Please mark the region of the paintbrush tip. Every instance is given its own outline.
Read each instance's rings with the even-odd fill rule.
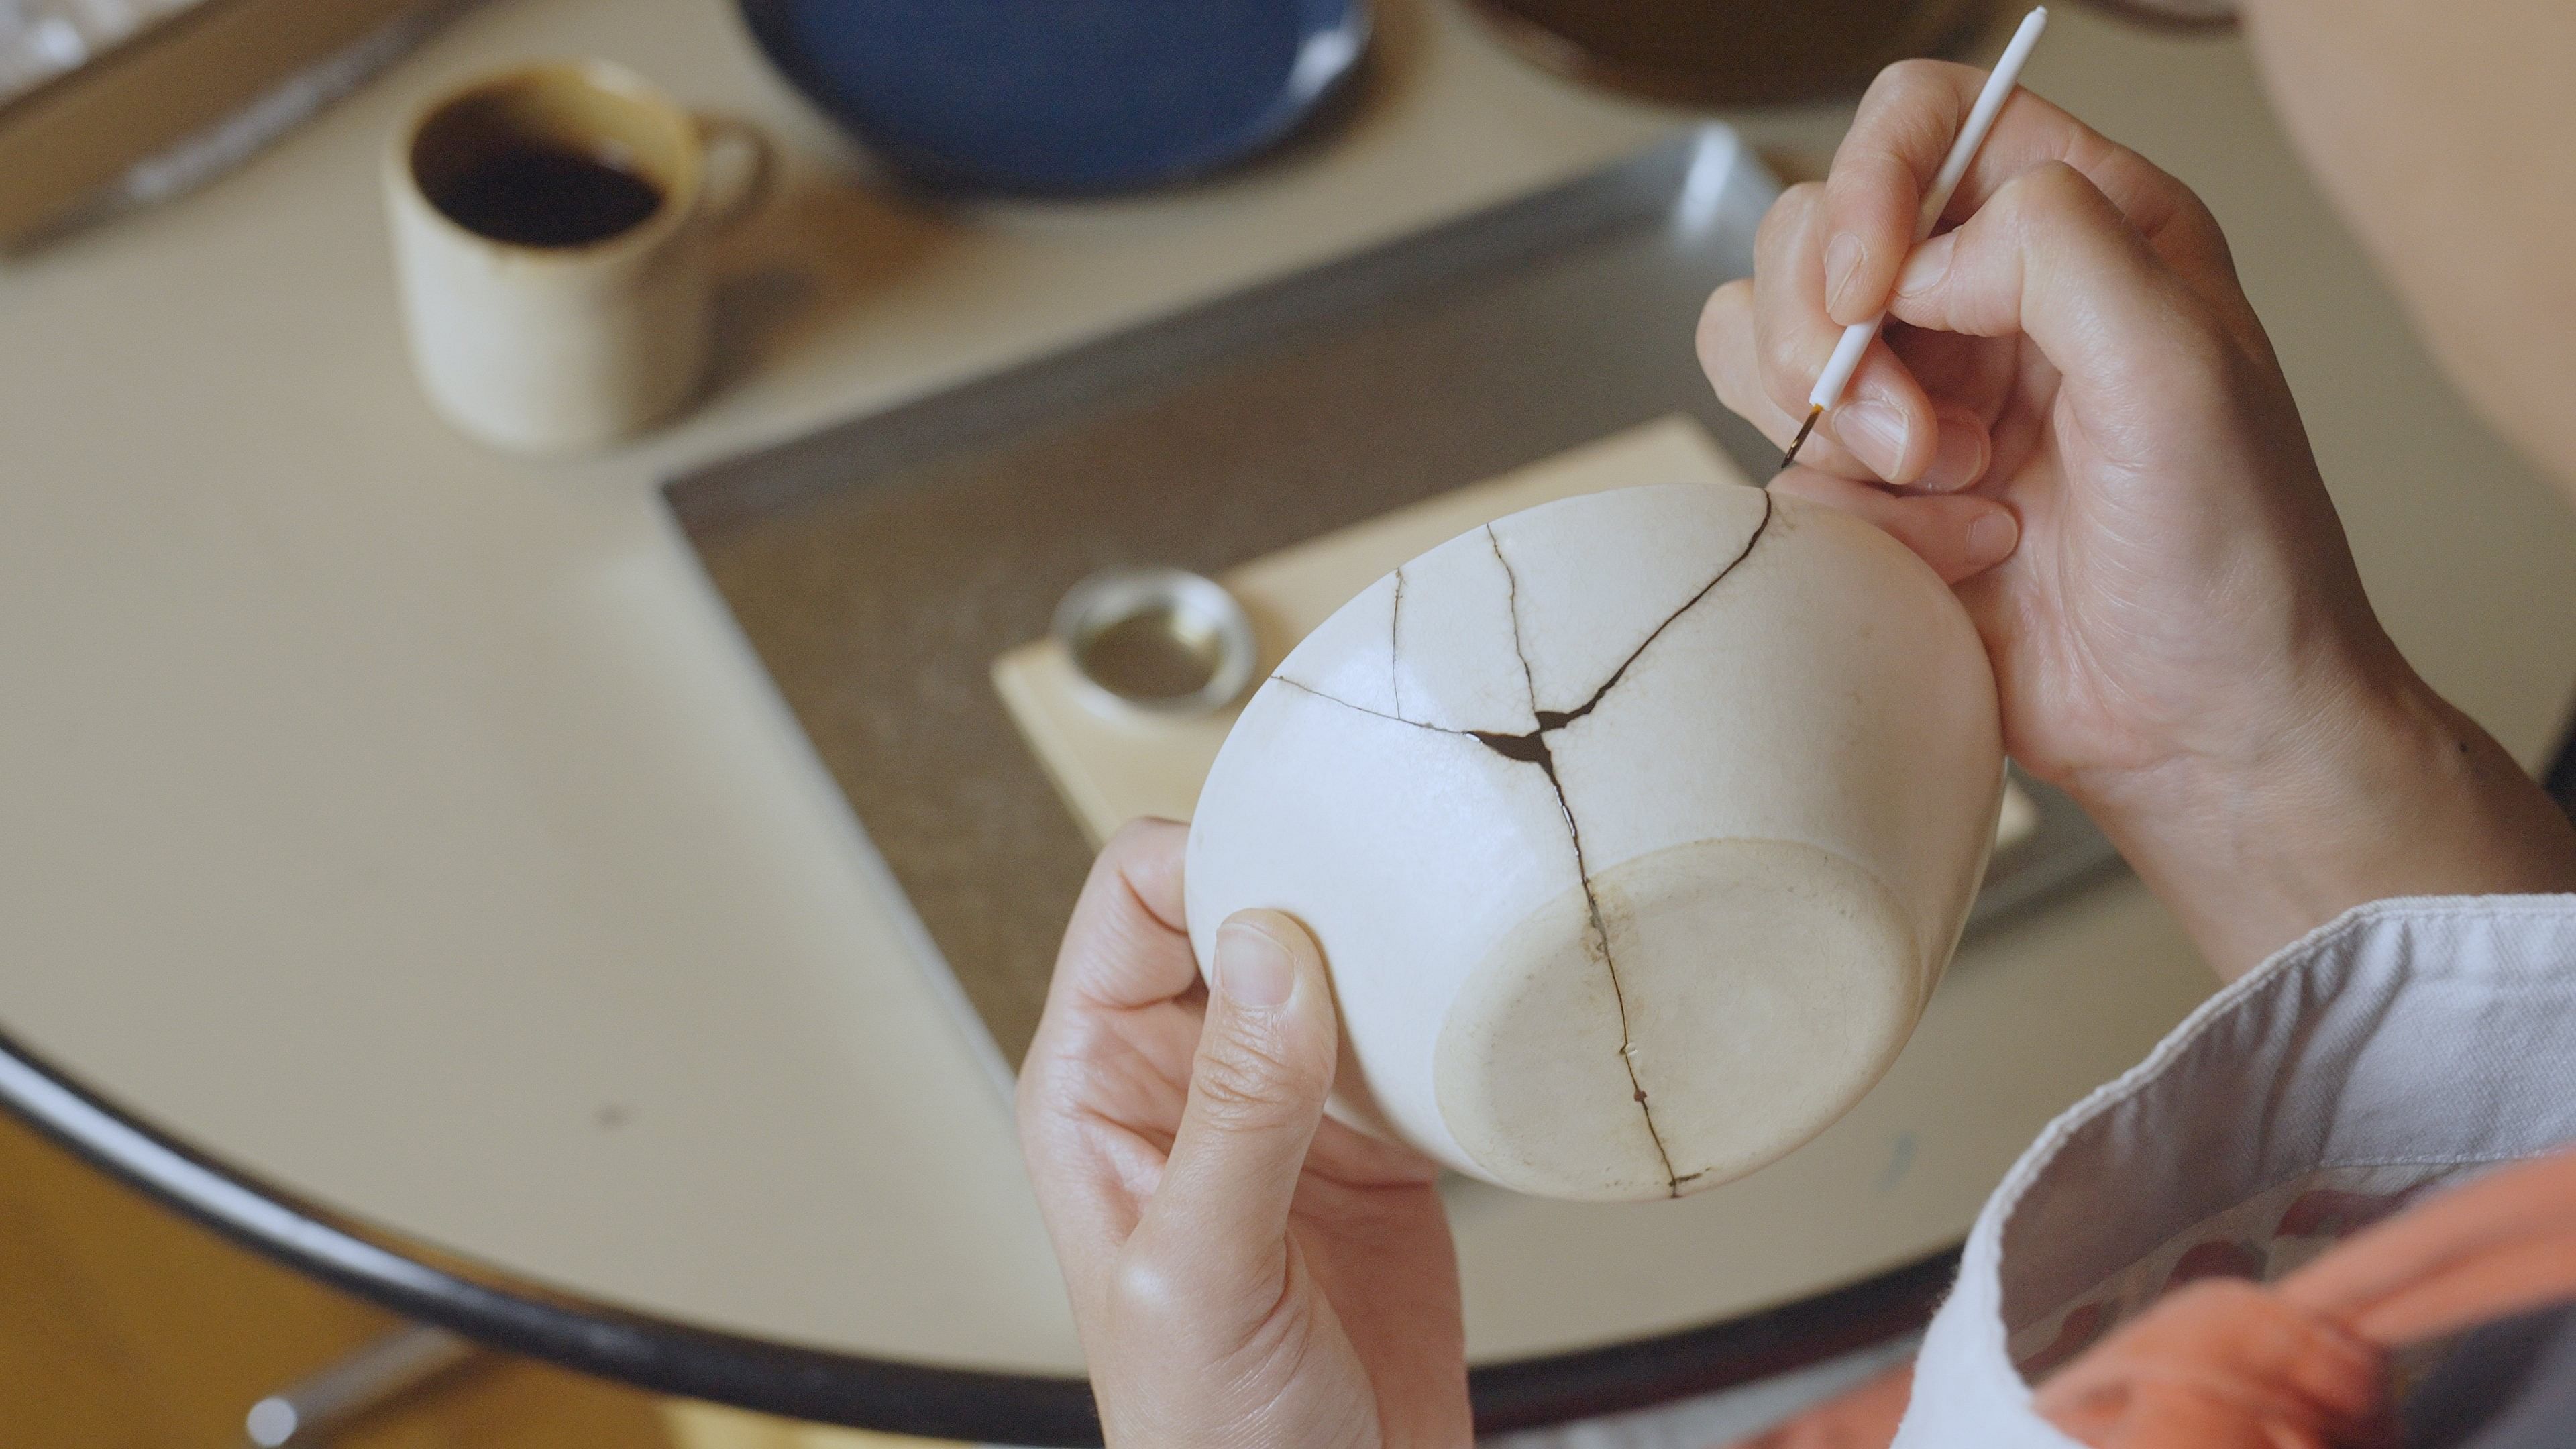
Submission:
[[[1809,413],[1783,457],[1781,464],[1781,472],[1791,466],[1825,410],[1821,405],[1812,406]]]

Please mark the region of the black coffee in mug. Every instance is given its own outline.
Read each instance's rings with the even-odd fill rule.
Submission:
[[[633,74],[599,60],[539,63],[474,81],[427,104],[392,136],[381,171],[399,289],[415,370],[439,413],[475,439],[516,452],[558,455],[605,446],[661,421],[690,403],[706,379],[712,336],[712,241],[760,208],[770,170],[768,142],[748,125],[692,114]]]
[[[427,193],[432,203],[458,225],[494,241],[532,247],[575,247],[606,240],[646,221],[660,209],[664,195],[651,181],[611,159],[531,141],[493,149],[455,172]]]

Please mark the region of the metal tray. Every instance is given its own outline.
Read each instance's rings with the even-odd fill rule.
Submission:
[[[1207,574],[1674,411],[1698,416],[1755,478],[1776,467],[1777,449],[1716,404],[1693,356],[1694,322],[1710,290],[1750,270],[1755,227],[1778,187],[1728,130],[1708,127],[1566,185],[797,441],[709,467],[667,485],[666,500],[1006,1061],[1022,1056],[1041,1009],[1056,942],[1090,862],[1086,840],[1006,716],[986,674],[996,654],[1042,634],[1067,587],[1111,564],[1176,566]],[[1993,865],[1971,926],[2033,901],[2117,857],[2069,801],[2032,785],[2043,818],[2036,834]]]

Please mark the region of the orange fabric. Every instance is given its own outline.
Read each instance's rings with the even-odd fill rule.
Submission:
[[[2281,1296],[2313,1313],[2335,1319],[2386,1348],[2443,1336],[2468,1327],[2576,1298],[2576,1150],[2497,1170],[2378,1224],[2281,1282]]]
[[[2042,1385],[2034,1401],[2037,1412],[2071,1437],[2101,1449],[2330,1449],[2382,1443],[2382,1356],[2377,1346],[2324,1319],[2287,1304],[2278,1293],[2245,1280],[2211,1278],[2176,1289]]]
[[[2092,1449],[2372,1449],[2393,1441],[2393,1410],[2385,1395],[2387,1351],[2576,1298],[2576,1151],[2495,1171],[2370,1227],[2274,1285],[2208,1277],[2174,1290],[2043,1382],[2033,1401],[2038,1414]],[[1881,1377],[1746,1445],[1741,1449],[1887,1449],[1910,1390],[1910,1376],[1901,1371]]]

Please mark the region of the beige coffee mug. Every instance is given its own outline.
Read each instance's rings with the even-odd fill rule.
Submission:
[[[436,410],[460,430],[497,448],[559,455],[609,444],[665,418],[697,395],[711,354],[709,238],[756,207],[770,168],[766,144],[747,127],[696,117],[620,66],[581,60],[537,65],[472,82],[421,109],[395,136],[383,172],[401,302],[416,374]]]

